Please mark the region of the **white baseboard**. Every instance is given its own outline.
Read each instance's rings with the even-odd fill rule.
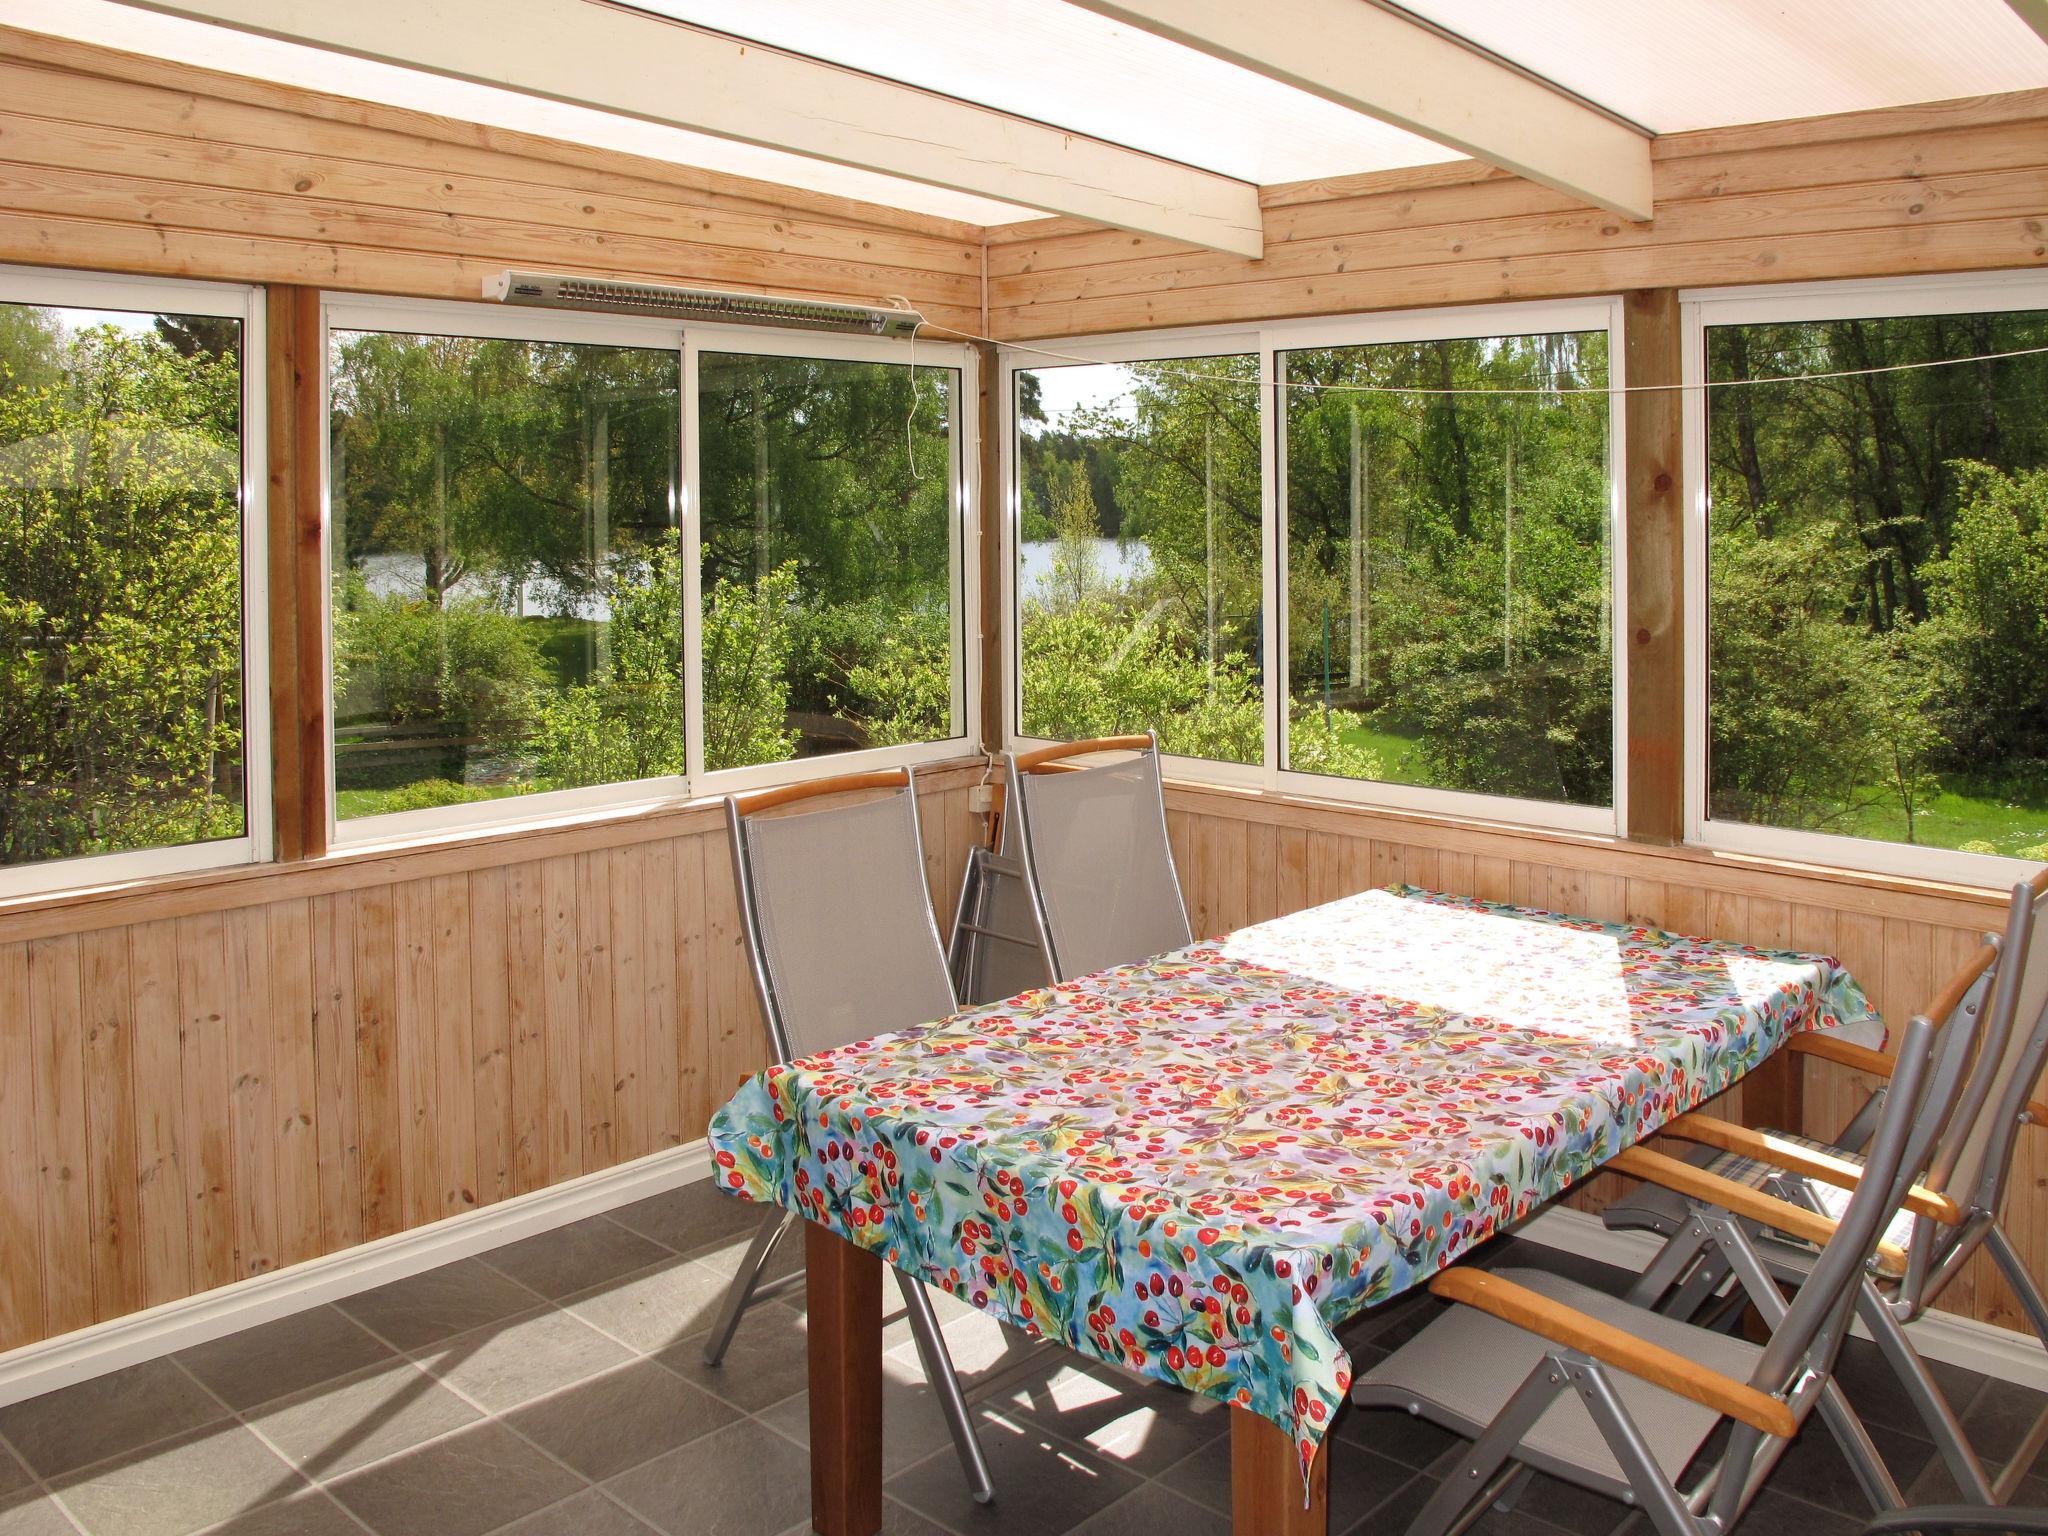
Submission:
[[[700,1140],[424,1226],[5,1352],[0,1354],[0,1407],[332,1301],[685,1185],[708,1176],[710,1165],[705,1143]]]
[[[2048,1392],[2048,1352],[2032,1335],[1932,1310],[1906,1328],[1917,1350],[1928,1359],[1948,1363],[2037,1391]],[[1514,1229],[1518,1237],[1639,1274],[1660,1248],[1659,1240],[1649,1233],[1612,1231],[1595,1215],[1562,1206],[1554,1206]],[[1853,1331],[1862,1338],[1868,1336],[1860,1324]]]

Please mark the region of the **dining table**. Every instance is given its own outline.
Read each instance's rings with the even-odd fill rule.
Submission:
[[[1836,960],[1402,886],[1365,891],[1149,958],[770,1068],[746,1081],[709,1127],[715,1177],[729,1194],[798,1211],[806,1220],[813,1522],[821,1536],[873,1536],[882,1521],[881,1266],[891,1264],[1032,1335],[1230,1405],[1233,1529],[1296,1536],[1327,1530],[1325,1437],[1352,1384],[1339,1324],[1404,1293],[1533,1212],[1672,1119],[1731,1087],[1799,1030],[1836,1030],[1880,1044],[1884,1025]]]

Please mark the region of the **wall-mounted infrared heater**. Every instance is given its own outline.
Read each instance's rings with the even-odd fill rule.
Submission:
[[[621,313],[720,323],[754,324],[904,338],[913,337],[925,318],[914,310],[868,308],[819,301],[544,274],[510,270],[483,281],[483,297],[510,304],[592,312]]]

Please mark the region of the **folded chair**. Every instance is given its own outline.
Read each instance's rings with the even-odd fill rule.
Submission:
[[[1640,1507],[1661,1536],[1722,1536],[1734,1526],[1815,1407],[1827,1408],[1831,1374],[1865,1265],[1883,1253],[1884,1234],[1961,1098],[1966,1073],[1936,1071],[1933,1023],[1916,1016],[1903,1031],[1890,1092],[1871,1139],[1862,1184],[1835,1220],[1638,1147],[1619,1154],[1609,1165],[1693,1195],[1690,1214],[1773,1325],[1769,1342],[1756,1345],[1540,1271],[1457,1268],[1435,1278],[1431,1291],[1456,1305],[1357,1381],[1352,1400],[1365,1406],[1403,1408],[1475,1440],[1410,1526],[1410,1536],[1442,1536],[1464,1529],[1528,1471],[1541,1471]],[[1821,1245],[1807,1283],[1786,1306],[1741,1222],[1730,1213],[1783,1226]],[[1873,1459],[1865,1437],[1848,1436],[1831,1411],[1828,1418],[1852,1464]],[[1867,1489],[1890,1483],[1879,1466],[1860,1467]],[[1975,1019],[1950,1019],[1947,1031],[1975,1034]]]
[[[945,1018],[957,1009],[927,891],[914,787],[906,769],[839,776],[727,799],[727,813],[743,929],[774,1060],[782,1063],[886,1032]],[[899,1270],[895,1272],[927,1380],[938,1399],[975,1500],[987,1503],[993,1496],[992,1480],[924,1283]],[[762,1285],[761,1274],[786,1232],[802,1218],[773,1206],[767,1210],[729,1288],[703,1350],[707,1364],[719,1366],[746,1308],[794,1283],[800,1275]],[[873,790],[887,792],[857,801],[778,815],[764,813],[813,799]]]
[[[1029,886],[1017,847],[1017,817],[1005,813],[1006,793],[1003,785],[993,785],[991,812],[996,828],[992,847],[978,843],[970,848],[952,930],[949,964],[955,992],[963,1007],[1005,999],[1045,983],[1049,976],[1032,910]]]
[[[1168,838],[1156,737],[1149,733],[1084,741],[1005,755],[1008,801],[1042,952],[1054,981],[1062,981],[1180,949],[1193,941]],[[1076,758],[1113,754],[1114,760],[1083,767]]]
[[[1911,1191],[1888,1239],[1907,1255],[1900,1274],[1869,1273],[1859,1283],[1855,1310],[1899,1378],[1964,1497],[1998,1505],[2008,1500],[2048,1440],[2048,1412],[2043,1413],[2002,1468],[1989,1472],[1963,1433],[1959,1419],[1904,1329],[1939,1297],[1981,1245],[2006,1276],[2043,1345],[2048,1345],[2048,1304],[1998,1222],[2021,1126],[2048,1116],[2031,1097],[2048,1056],[2048,965],[2029,965],[2048,898],[2048,869],[2014,888],[2007,923],[1948,984],[1942,1003],[1983,1019],[1981,1047],[1953,1121],[1933,1153],[1924,1183]],[[1691,1114],[1675,1119],[1665,1134],[1708,1150],[1704,1168],[1821,1213],[1838,1214],[1863,1178],[1862,1150],[1889,1086],[1880,1086],[1833,1144]],[[1678,1243],[1689,1242],[1683,1205],[1664,1190],[1638,1191],[1605,1214],[1610,1227],[1655,1229]],[[1726,1267],[1704,1252],[1689,1274],[1661,1298],[1640,1284],[1632,1297],[1677,1316],[1694,1317],[1727,1282]],[[1894,1069],[1889,1056],[1822,1035],[1796,1036],[1790,1048],[1890,1078]],[[1774,1275],[1784,1284],[1802,1284],[1813,1265],[1812,1248],[1760,1229],[1757,1249]]]

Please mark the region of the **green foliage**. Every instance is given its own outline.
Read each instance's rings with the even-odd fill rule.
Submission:
[[[899,631],[880,633],[868,659],[852,664],[846,671],[847,686],[857,699],[848,709],[864,723],[868,745],[875,747],[942,740],[953,733],[952,675],[949,661],[950,635],[943,613]]]
[[[345,790],[337,792],[338,812],[342,818],[435,809],[499,799],[517,792],[512,787],[463,784],[440,778],[426,778],[386,790]]]
[[[702,625],[705,767],[709,770],[785,760],[794,756],[798,738],[788,727],[789,699],[788,663],[793,647],[791,613],[798,599],[794,568],[784,565],[755,585],[723,578],[711,589]]]
[[[544,677],[533,635],[520,620],[476,599],[447,600],[438,606],[424,599],[370,595],[355,581],[335,613],[335,652],[351,696],[367,704],[377,719],[405,725],[433,725],[452,737],[475,737],[492,750],[508,751],[520,745],[532,720],[536,693]]]
[[[0,694],[0,865],[236,835],[242,830],[239,471],[239,367],[232,357],[183,356],[159,340],[104,326],[63,340],[52,324],[17,319],[0,343]]]
[[[532,745],[539,780],[547,788],[566,788],[684,773],[685,767],[681,618],[682,604],[680,560],[672,549],[658,549],[638,567],[613,566],[605,590],[610,612],[597,665],[588,681],[544,695],[534,729]]]

